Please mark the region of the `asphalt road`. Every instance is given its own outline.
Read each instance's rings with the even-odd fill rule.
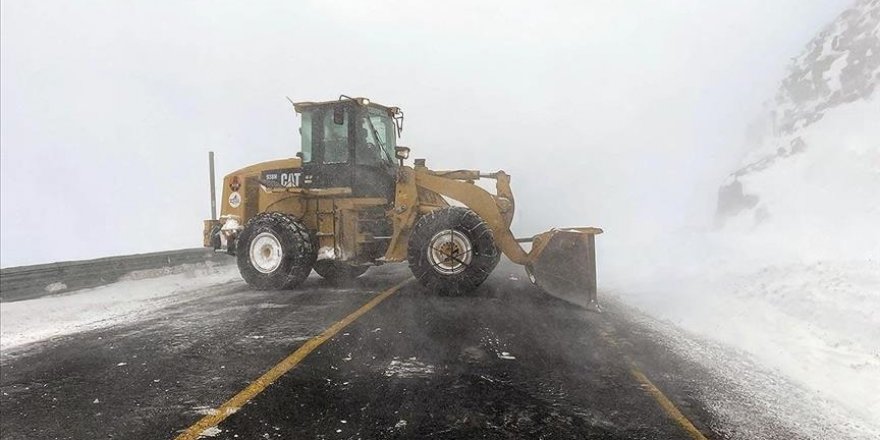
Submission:
[[[324,438],[331,439],[384,438],[526,438],[673,439],[712,438],[730,438],[736,428],[714,419],[702,402],[703,390],[718,380],[712,374],[675,355],[653,340],[657,336],[628,319],[626,311],[607,303],[604,314],[592,314],[545,294],[527,282],[520,268],[503,264],[474,295],[467,297],[437,297],[411,281],[312,352],[296,366],[204,435],[222,439]],[[142,320],[29,345],[5,356],[2,365],[0,435],[4,439],[173,439],[308,341],[389,287],[410,277],[405,264],[373,268],[352,286],[334,287],[313,276],[297,291],[257,292],[240,283],[218,286],[214,295],[161,309]],[[795,438],[781,427],[768,427],[774,438]]]

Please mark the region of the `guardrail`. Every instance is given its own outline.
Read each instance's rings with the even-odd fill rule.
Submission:
[[[125,275],[137,271],[178,266],[184,264],[202,263],[208,261],[219,263],[233,262],[233,258],[223,253],[216,253],[210,248],[197,248],[180,250],[101,258],[90,260],[62,262],[0,269],[0,303],[28,299],[85,288],[95,287],[115,282]]]

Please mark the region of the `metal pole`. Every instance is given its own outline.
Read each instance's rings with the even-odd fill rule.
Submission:
[[[597,294],[597,272],[596,257],[595,234],[587,234],[587,245],[588,249],[587,254],[587,262],[588,281],[587,285],[588,299],[587,310],[594,312],[601,312],[601,307],[599,306]]]
[[[217,220],[216,205],[215,181],[214,160],[214,152],[209,150],[209,165],[210,181],[211,203],[211,220]]]

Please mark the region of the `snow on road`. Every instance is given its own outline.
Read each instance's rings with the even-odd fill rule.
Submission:
[[[821,405],[829,405],[850,418],[856,424],[880,436],[880,335],[880,261],[849,261],[802,263],[755,264],[755,260],[723,261],[714,258],[685,262],[674,256],[665,262],[658,262],[653,270],[631,272],[632,277],[625,279],[608,274],[603,283],[608,294],[692,335],[722,344],[731,349],[706,356],[703,346],[695,348],[693,339],[677,345],[680,352],[700,353],[696,360],[733,380],[750,375],[737,366],[747,365],[740,356],[796,384]],[[782,417],[794,421],[801,417],[804,427],[817,416],[800,410],[798,399],[790,395],[776,397],[773,407]],[[746,392],[757,399],[767,394],[766,385],[745,383]],[[670,338],[666,343],[685,340]]]
[[[0,350],[6,352],[14,347],[54,337],[108,326],[136,319],[153,310],[203,295],[211,295],[208,287],[240,280],[236,265],[219,265],[208,263],[179,266],[170,270],[165,269],[133,273],[118,282],[106,286],[75,291],[63,294],[22,301],[0,303]]]

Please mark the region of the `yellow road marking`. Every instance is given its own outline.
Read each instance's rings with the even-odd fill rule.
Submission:
[[[635,366],[631,364],[631,374],[644,386],[665,412],[687,432],[693,440],[707,440],[705,436],[695,427],[687,417],[682,414],[672,401],[668,399],[664,393],[660,390]]]
[[[308,341],[237,394],[222,404],[211,414],[205,416],[174,439],[177,440],[195,440],[206,430],[216,426],[259,394],[280,377],[295,367],[314,350],[328,340],[334,337],[337,333],[403,287],[411,279],[407,279],[380,293],[361,307]]]
[[[644,373],[643,374],[636,364],[622,349],[614,337],[613,326],[610,331],[601,331],[600,336],[620,354],[629,365],[631,374],[648,392],[665,412],[671,418],[694,440],[708,440],[662,391],[652,383]],[[611,327],[611,324],[606,321],[606,325]]]

